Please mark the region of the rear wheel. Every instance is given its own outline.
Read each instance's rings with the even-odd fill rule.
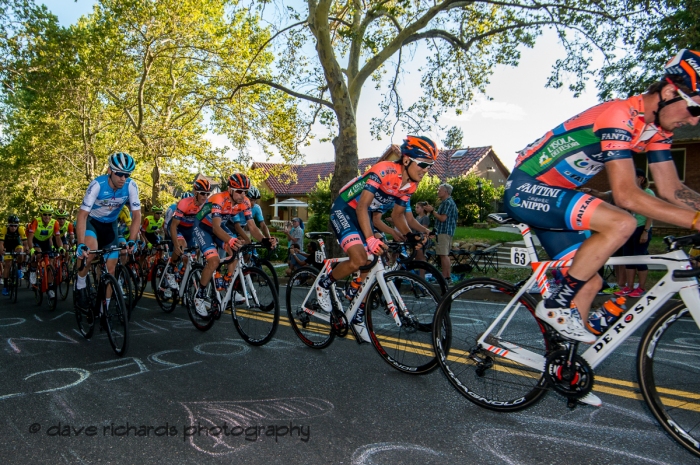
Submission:
[[[56,290],[55,279],[56,276],[54,268],[52,265],[46,265],[47,290],[47,300],[49,311],[54,311],[57,305],[58,297]]]
[[[653,414],[665,430],[680,444],[695,455],[700,457],[700,411],[697,407],[697,400],[700,396],[700,331],[696,322],[683,302],[671,301],[657,314],[648,326],[640,341],[637,357],[637,366],[640,391]]]
[[[107,274],[103,276],[104,285],[102,298],[99,303],[103,312],[103,316],[110,344],[117,355],[121,357],[125,354],[128,347],[128,309],[119,286],[117,279]],[[111,293],[109,304],[107,304],[105,295]]]
[[[441,296],[447,293],[448,289],[447,283],[441,272],[434,266],[424,261],[414,260],[405,264],[405,268],[409,271],[420,270],[424,271],[426,275],[430,274],[433,279],[435,279],[436,283],[439,287]]]
[[[34,294],[36,305],[39,306],[43,302],[42,281],[43,277],[42,276],[42,271],[38,267],[34,272],[36,277],[36,281],[34,285],[32,285],[32,290]]]
[[[311,267],[302,267],[294,272],[289,279],[286,292],[286,300],[287,314],[292,328],[295,333],[304,344],[315,349],[322,349],[331,344],[336,334],[332,330],[329,313],[324,311],[317,303],[316,294],[312,290],[319,271]],[[306,299],[306,305],[303,304]]]
[[[213,279],[206,286],[205,298],[203,299],[204,307],[197,311],[196,300],[196,295],[200,287],[200,282],[203,269],[202,265],[194,265],[187,282],[185,293],[185,301],[189,317],[195,327],[201,331],[206,331],[210,329],[214,323],[216,314],[219,310],[218,301],[214,293],[216,292],[213,285]]]
[[[142,275],[141,268],[138,262],[131,259],[126,265],[130,272],[131,276],[132,283],[135,291],[135,297],[134,306],[140,300],[143,294],[145,286],[145,280]]]
[[[378,282],[374,283],[365,302],[366,325],[375,348],[383,359],[397,370],[411,374],[421,374],[430,372],[438,366],[432,343],[432,326],[434,317],[440,298],[436,291],[424,280],[412,273],[403,271],[393,271],[384,275],[394,306],[388,306]],[[393,315],[396,311],[401,325],[398,326]]]
[[[259,346],[268,343],[276,332],[279,320],[279,307],[278,294],[271,279],[263,270],[254,267],[243,269],[243,276],[238,276],[233,284],[234,288],[231,299],[235,308],[232,312],[233,322],[240,336],[251,345]],[[247,304],[244,296],[247,295]]]
[[[279,282],[276,270],[273,264],[267,259],[257,258],[256,260],[257,262],[255,266],[259,268],[265,272],[269,276],[273,283],[276,291],[279,296]]]
[[[486,278],[475,278],[458,285],[443,297],[437,311],[432,334],[433,343],[442,371],[458,392],[481,407],[498,411],[517,411],[535,404],[547,393],[547,384],[543,373],[544,363],[541,369],[534,369],[505,357],[512,351],[518,350],[525,356],[525,350],[543,358],[549,351],[549,345],[544,334],[544,328],[534,316],[536,302],[528,293],[521,296],[509,315],[482,345],[477,342],[518,291],[517,287],[499,280]]]
[[[117,263],[115,270],[115,277],[118,284],[118,288],[128,309],[127,316],[130,321],[132,311],[135,305],[135,291],[131,279],[131,274],[124,264]]]

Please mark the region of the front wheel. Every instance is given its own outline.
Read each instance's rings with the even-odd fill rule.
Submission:
[[[10,299],[11,303],[16,303],[19,285],[19,269],[16,262],[13,261],[11,266],[9,275],[8,280],[8,285],[7,285],[10,295]]]
[[[54,268],[52,265],[46,265],[46,273],[45,273],[47,280],[47,300],[49,311],[54,311],[57,305],[58,297],[56,293],[56,276]]]
[[[258,259],[258,263],[256,266],[264,271],[270,278],[274,285],[276,291],[279,296],[279,282],[276,270],[273,264],[269,260],[265,259]]]
[[[35,273],[36,278],[35,282],[32,286],[32,290],[34,294],[36,306],[40,306],[43,301],[42,282],[42,271],[38,268],[32,273]]]
[[[92,296],[90,296],[94,288],[90,272],[86,277],[86,287],[88,290],[89,300],[89,304],[87,309],[80,308],[74,301],[74,309],[79,332],[86,339],[90,339],[93,333],[95,320],[93,309],[94,308]],[[74,298],[77,291],[74,283]]]
[[[322,309],[317,302],[314,284],[319,272],[316,268],[309,267],[301,267],[290,276],[286,291],[286,303],[288,319],[294,332],[305,345],[315,349],[323,349],[332,343],[335,336],[331,326],[330,314]]]
[[[232,303],[235,308],[232,312],[233,321],[237,331],[244,340],[253,346],[260,346],[268,343],[275,334],[279,321],[279,305],[278,294],[271,279],[263,270],[254,267],[242,269],[242,275],[238,276],[233,284]]]
[[[175,310],[178,300],[178,289],[171,289],[168,285],[167,280],[165,275],[167,264],[163,263],[158,263],[154,270],[152,287],[153,287],[156,300],[161,309],[166,313],[170,313]]]
[[[128,310],[127,316],[130,321],[132,311],[135,306],[136,294],[135,288],[131,279],[131,274],[127,267],[119,263],[117,263],[115,270],[115,277],[118,283],[118,289],[121,293]]]
[[[700,411],[697,407],[697,400],[700,395],[700,328],[683,302],[670,301],[654,318],[648,326],[640,341],[637,357],[637,367],[640,390],[644,399],[655,417],[666,431],[679,443],[696,456],[700,457]]]
[[[534,355],[544,357],[549,351],[543,327],[534,316],[536,301],[526,293],[515,303],[509,314],[487,338],[483,345],[477,342],[518,291],[516,287],[500,280],[485,278],[475,278],[458,285],[443,297],[436,313],[432,334],[433,345],[442,371],[458,392],[479,406],[496,411],[517,411],[535,404],[547,393],[547,384],[543,373],[544,363],[541,369],[534,369],[511,360],[507,356],[511,351],[530,352]]]
[[[62,301],[64,301],[67,299],[70,289],[70,275],[68,265],[62,260],[59,266],[59,271],[58,282],[57,286],[58,293]]]
[[[431,341],[432,326],[435,313],[440,297],[428,283],[415,274],[403,271],[392,271],[384,275],[393,305],[389,305],[378,282],[374,283],[365,301],[366,324],[373,344],[380,356],[390,365],[400,371],[411,374],[422,374],[430,372],[437,367],[437,362]],[[394,313],[400,322],[398,326]]]
[[[192,267],[186,286],[184,300],[190,320],[197,329],[201,331],[207,331],[213,326],[218,310],[218,301],[215,294],[216,291],[213,285],[213,279],[207,284],[206,288],[205,297],[200,301],[198,307],[196,296],[200,287],[200,283],[203,269],[202,265],[197,264]]]
[[[118,280],[111,275],[107,274],[102,276],[103,282],[102,296],[99,302],[102,311],[108,337],[111,345],[115,353],[120,357],[124,356],[128,347],[128,315],[129,311],[120,288]],[[109,293],[111,297],[108,305],[105,296]]]

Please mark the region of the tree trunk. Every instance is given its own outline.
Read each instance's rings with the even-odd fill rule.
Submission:
[[[154,161],[154,166],[151,174],[152,182],[151,202],[151,206],[155,206],[159,205],[158,203],[160,188],[160,182],[159,184],[160,177],[160,173],[159,169],[158,158],[156,157]]]

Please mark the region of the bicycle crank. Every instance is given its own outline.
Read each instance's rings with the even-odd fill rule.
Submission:
[[[554,390],[567,397],[570,401],[579,399],[585,396],[592,390],[594,382],[594,373],[587,361],[577,354],[568,349],[563,349],[552,352],[546,359],[545,368],[545,377]]]
[[[330,316],[331,322],[331,327],[334,333],[339,337],[344,337],[347,335],[349,327],[348,321],[344,313],[336,309],[333,309]]]

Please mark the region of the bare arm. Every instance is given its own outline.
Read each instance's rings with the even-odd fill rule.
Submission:
[[[664,162],[654,163],[648,165],[653,176],[659,192],[660,197],[678,206],[683,207],[690,208],[694,210],[700,210],[700,194],[692,190],[680,182],[677,173],[675,165],[672,160]]]
[[[246,244],[250,244],[251,242],[250,238],[249,237],[245,232],[241,224],[236,222],[235,224],[234,222],[234,227],[235,231],[240,239]]]
[[[408,225],[406,217],[406,208],[402,206],[396,205],[395,206],[392,211],[391,217],[395,226],[399,231],[405,235],[411,232],[411,230]]]
[[[370,221],[369,212],[369,207],[374,198],[374,193],[364,190],[361,195],[356,210],[357,217],[360,228],[365,238],[369,238],[373,236],[373,232]]]
[[[132,211],[132,223],[129,230],[129,240],[135,241],[138,239],[141,222],[141,210]]]
[[[417,221],[414,216],[412,212],[406,212],[406,217],[408,225],[414,230],[422,232],[426,234],[430,232],[430,230]]]
[[[179,225],[180,221],[178,218],[174,217],[171,219],[170,226],[170,235],[174,242],[177,237],[177,226]]]
[[[89,212],[81,209],[78,212],[76,220],[76,235],[78,244],[84,244],[85,239],[86,225],[87,219],[89,215]],[[31,239],[29,243],[31,246]]]

